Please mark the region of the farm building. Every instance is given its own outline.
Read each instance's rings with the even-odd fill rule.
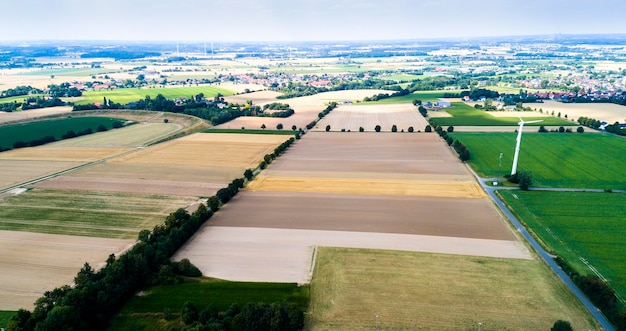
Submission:
[[[450,102],[446,100],[440,100],[437,102],[437,106],[442,108],[446,108],[451,107],[451,102]]]

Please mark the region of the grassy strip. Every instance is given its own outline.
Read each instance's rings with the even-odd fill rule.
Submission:
[[[75,102],[78,104],[91,104],[97,102],[102,103],[104,98],[114,102],[123,104],[144,99],[148,96],[153,99],[159,94],[162,94],[165,98],[172,99],[183,97],[190,98],[195,95],[203,93],[206,98],[212,98],[220,94],[224,96],[235,94],[230,90],[214,86],[197,86],[195,87],[154,88],[147,89],[133,88],[127,88],[110,90],[92,91],[88,91],[83,94],[82,100]]]
[[[519,118],[514,116],[510,117],[495,117],[484,111],[476,109],[462,102],[453,102],[451,108],[447,108],[444,110],[453,117],[441,117],[431,119],[441,126],[518,126]],[[553,117],[537,116],[539,117],[525,117],[524,121],[541,120],[543,122],[527,124],[529,126],[565,126],[578,125],[573,122]]]
[[[626,266],[623,260],[623,253],[626,249],[626,224],[624,224],[624,207],[626,203],[626,194],[611,193],[534,191],[502,191],[498,193],[540,240],[552,251],[566,260],[579,274],[591,274],[595,273],[580,258],[584,259],[602,275],[622,298],[626,298],[626,280],[623,276],[626,272]]]
[[[626,140],[617,136],[593,134],[565,133],[548,133],[524,132],[518,163],[518,171],[529,171],[533,173],[533,186],[608,189],[626,189],[626,179],[615,175],[623,172],[624,163],[623,152],[626,148]],[[503,153],[501,175],[510,173],[514,153],[516,133],[453,133],[449,135],[461,141],[469,149],[472,156],[470,163],[480,176],[489,177],[496,176],[498,171],[499,153]],[[525,130],[532,131],[531,127]]]
[[[6,328],[7,325],[10,319],[16,312],[14,311],[0,311],[0,328]]]
[[[180,311],[185,302],[191,301],[201,310],[212,304],[220,311],[226,311],[233,303],[237,303],[240,307],[249,302],[257,302],[268,303],[277,302],[281,303],[286,302],[293,304],[303,311],[307,310],[309,299],[309,287],[295,284],[232,282],[217,280],[206,280],[208,281],[186,283],[175,285],[153,287],[143,291],[141,296],[133,297],[113,319],[109,331],[124,330],[161,330],[166,331],[173,327],[182,327],[180,320]]]
[[[483,330],[548,330],[557,319],[569,320],[576,330],[588,330],[598,328],[582,306],[544,264],[537,260],[520,260],[394,251],[383,251],[339,248],[319,248],[317,256],[317,262],[311,286],[311,301],[306,330],[373,330],[378,316],[378,327],[383,330],[476,330],[480,321]]]
[[[249,134],[260,134],[281,135],[296,135],[299,131],[287,130],[270,130],[248,129],[223,129],[210,128],[201,132],[208,133],[226,133]]]
[[[152,227],[160,223],[169,210],[193,202],[195,198],[176,197],[122,193],[79,191],[47,190],[35,189],[16,196],[10,196],[0,201],[0,229],[4,230],[88,236],[106,238],[135,239],[140,230]]]
[[[99,125],[103,125],[108,129],[112,128],[114,122],[120,122],[120,119],[103,117],[72,117],[68,118],[40,121],[4,126],[0,126],[0,148],[7,149],[13,148],[13,144],[17,141],[21,141],[27,143],[33,140],[42,138],[46,136],[52,136],[59,140],[70,130],[78,132],[91,128],[93,132],[96,132]]]

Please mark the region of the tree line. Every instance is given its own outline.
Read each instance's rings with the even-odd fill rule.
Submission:
[[[453,147],[457,154],[460,160],[464,162],[470,160],[470,153],[469,149],[458,140],[452,137],[447,133],[451,133],[455,130],[453,126],[448,126],[446,130],[445,130],[434,121],[430,120],[431,124],[434,129],[439,135],[448,145]],[[425,130],[426,132],[430,132],[431,130],[430,126],[427,126]]]
[[[243,186],[246,180],[253,179],[253,170],[247,169],[242,178],[234,179],[227,187],[220,189],[216,195],[209,198],[206,205],[201,203],[197,210],[190,215],[186,210],[181,208],[167,216],[164,222],[154,227],[152,231],[146,230],[139,231],[137,243],[130,250],[116,258],[112,253],[107,260],[105,267],[96,272],[87,262],[74,278],[74,286],[66,285],[44,293],[35,303],[35,307],[32,312],[21,308],[11,319],[7,327],[9,331],[82,330],[105,330],[110,320],[134,294],[144,287],[165,284],[175,284],[181,282],[181,277],[201,277],[201,272],[186,259],[176,262],[170,260],[171,256],[219,209],[221,204],[227,203]],[[282,153],[296,140],[292,137],[276,148],[269,158],[269,162]],[[242,328],[236,330],[256,330],[247,327],[247,318],[254,315],[242,315]]]
[[[309,130],[313,128],[317,123],[320,120],[327,115],[339,105],[335,102],[331,102],[322,112],[318,113],[317,118],[306,125],[306,128]]]

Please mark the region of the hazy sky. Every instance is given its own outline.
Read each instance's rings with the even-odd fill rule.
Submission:
[[[0,41],[19,40],[156,40],[179,41],[293,41],[414,39],[452,37],[504,36],[547,34],[571,34],[626,33],[626,1],[622,0],[437,0],[193,0],[2,0],[0,20]]]

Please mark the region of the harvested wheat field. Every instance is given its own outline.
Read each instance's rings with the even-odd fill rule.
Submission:
[[[232,103],[241,104],[246,104],[248,100],[252,100],[253,104],[261,106],[268,103],[277,102],[282,102],[277,99],[278,96],[282,95],[282,93],[273,91],[263,90],[264,91],[259,91],[248,93],[230,96],[224,97],[225,101]],[[227,88],[225,85],[221,87]]]
[[[360,127],[367,131],[374,131],[377,124],[381,126],[381,131],[391,131],[393,125],[396,125],[397,131],[408,131],[411,126],[415,131],[423,129],[428,123],[412,104],[364,105],[342,105],[335,109],[318,123],[315,130],[325,130],[328,125],[330,126],[330,131],[359,131]]]
[[[0,158],[0,169],[3,169],[0,173],[0,190],[32,180],[53,174],[63,170],[75,167],[82,164],[78,162],[48,161],[26,160],[5,160]],[[5,153],[4,151],[0,156]]]
[[[117,129],[60,141],[52,143],[48,146],[61,147],[137,147],[148,144],[153,141],[164,138],[182,129],[182,125],[171,123],[148,123],[144,124],[137,124]]]
[[[24,111],[6,112],[0,111],[0,124],[10,122],[28,120],[47,116],[70,113],[72,111],[72,107],[68,106],[61,106],[57,107],[54,107],[35,109]]]
[[[134,240],[107,239],[100,238],[6,231],[0,230],[0,249],[3,253],[0,260],[0,310],[14,311],[22,308],[31,310],[36,299],[42,296],[44,292],[66,284],[71,284],[79,269],[87,262],[94,268],[100,268],[110,254],[117,254],[124,250],[134,243]]]
[[[275,129],[278,123],[283,124],[283,128],[290,128],[294,125],[298,128],[305,128],[307,124],[316,119],[318,114],[331,102],[342,102],[346,100],[355,101],[380,93],[389,93],[389,91],[381,90],[346,90],[344,91],[336,91],[320,93],[314,95],[289,99],[267,100],[271,102],[277,102],[289,104],[295,112],[291,117],[285,118],[257,117],[240,117],[226,123],[216,126],[216,128],[231,129],[240,129],[243,127],[247,129],[260,129],[264,123],[268,129]],[[263,91],[263,93],[269,93],[269,91]]]
[[[78,146],[58,146],[54,144],[49,144],[41,146],[17,149],[3,152],[0,155],[0,160],[19,160],[26,161],[26,160],[41,161],[81,162],[92,162],[97,161],[127,152],[132,151],[134,148],[122,147],[100,147]]]
[[[168,194],[168,189],[180,190],[180,186],[189,186],[191,190],[204,196],[212,195],[216,184],[223,185],[241,176],[247,168],[256,168],[264,155],[272,153],[277,146],[290,137],[282,135],[209,134],[205,133],[198,133],[147,148],[72,173],[71,177],[106,178],[111,178],[114,186],[122,179],[152,181],[153,188],[161,185],[164,191],[150,192]],[[117,189],[109,185],[113,190],[128,191],[129,186]],[[204,183],[208,185],[199,187],[196,183]],[[177,185],[171,185],[171,182],[181,182]],[[134,192],[141,192],[139,187]]]
[[[540,108],[545,112],[550,112],[554,111],[554,114],[562,113],[563,118],[566,114],[571,119],[577,119],[580,117],[587,117],[610,123],[618,122],[623,123],[626,121],[626,106],[608,103],[563,103],[551,100],[548,100],[541,104],[524,104],[525,107]]]

